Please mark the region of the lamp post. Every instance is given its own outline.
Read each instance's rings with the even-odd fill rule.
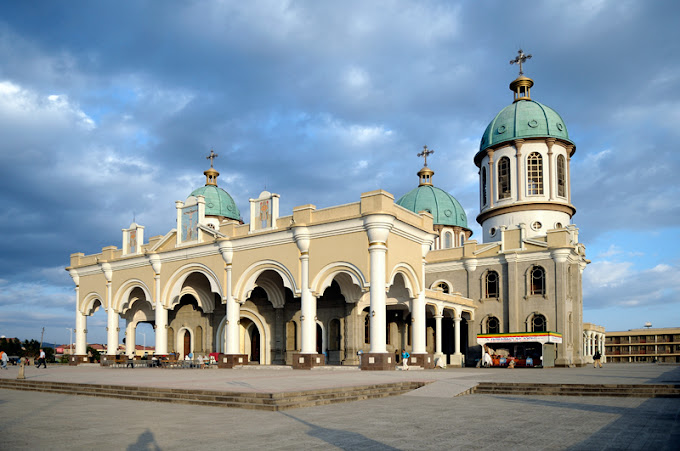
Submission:
[[[73,355],[73,344],[72,340],[73,330],[72,328],[67,328],[67,331],[68,329],[70,333],[69,346],[69,355]]]

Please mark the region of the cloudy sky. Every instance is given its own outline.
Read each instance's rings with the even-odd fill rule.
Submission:
[[[416,186],[422,160],[414,156],[425,144],[437,151],[430,160],[435,184],[453,194],[464,205],[471,220],[478,214],[477,171],[472,159],[487,123],[513,99],[507,85],[517,76],[517,67],[508,64],[520,47],[533,55],[524,70],[535,82],[531,97],[559,111],[578,149],[572,162],[572,200],[578,210],[574,220],[591,261],[584,275],[584,319],[617,331],[641,326],[648,320],[656,327],[680,326],[679,220],[680,216],[680,34],[677,27],[680,5],[673,1],[569,0],[545,2],[361,1],[219,1],[165,2],[139,1],[1,2],[0,7],[0,212],[0,335],[36,338],[45,326],[45,341],[67,342],[74,319],[74,285],[65,270],[72,252],[96,253],[108,245],[121,246],[121,229],[135,220],[146,227],[146,237],[164,234],[175,224],[175,203],[203,184],[209,149],[218,152],[219,184],[233,196],[242,212],[264,187],[281,195],[281,214],[289,214],[294,206],[311,203],[320,208],[359,200],[360,193],[381,187],[398,197]],[[105,314],[99,311],[88,324],[90,341],[105,341]]]

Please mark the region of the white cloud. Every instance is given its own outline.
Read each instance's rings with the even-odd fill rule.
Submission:
[[[629,261],[617,262],[604,260],[592,263],[585,269],[583,277],[583,286],[584,308],[595,309],[610,306],[619,306],[623,307],[663,305],[668,309],[670,305],[680,303],[680,268],[676,265],[661,263],[647,269],[636,269],[634,263]]]

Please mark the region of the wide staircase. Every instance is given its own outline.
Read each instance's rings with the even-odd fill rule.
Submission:
[[[509,395],[524,396],[528,395],[547,396],[580,396],[609,397],[680,398],[680,385],[666,384],[546,384],[491,382],[481,382],[469,391],[474,394]]]
[[[21,390],[133,400],[238,408],[274,411],[371,399],[400,395],[424,386],[425,382],[402,382],[290,392],[260,393],[230,392],[129,386],[84,384],[42,381],[32,381],[12,379],[0,379],[0,388],[7,389]]]

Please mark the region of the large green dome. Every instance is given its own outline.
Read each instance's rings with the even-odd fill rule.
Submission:
[[[240,212],[233,199],[226,191],[215,185],[207,185],[193,191],[190,196],[197,196],[201,195],[205,197],[205,215],[210,216],[218,216],[233,219],[238,221],[240,218]]]
[[[405,208],[416,213],[423,211],[427,211],[433,215],[433,224],[438,225],[459,226],[468,230],[467,218],[464,210],[461,205],[453,196],[441,189],[431,185],[421,185],[411,191],[400,198],[396,203]]]
[[[503,109],[488,125],[482,137],[480,144],[480,153],[488,148],[499,144],[517,139],[541,137],[551,137],[563,140],[573,144],[569,139],[566,126],[560,115],[551,108],[532,100],[525,99],[517,101]]]

